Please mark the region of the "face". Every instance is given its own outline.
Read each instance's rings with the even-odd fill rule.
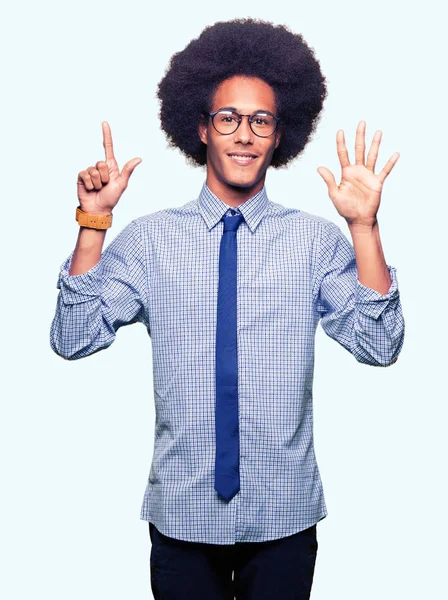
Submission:
[[[267,169],[271,162],[274,151],[280,142],[280,133],[278,129],[273,135],[263,138],[253,133],[246,117],[243,117],[238,129],[233,134],[225,135],[216,131],[210,118],[199,126],[199,134],[201,141],[207,145],[207,185],[218,197],[230,204],[235,205],[253,196],[263,187]],[[241,114],[250,115],[259,110],[268,111],[277,116],[274,90],[260,78],[236,76],[222,82],[216,90],[210,112],[231,107]],[[251,154],[254,158],[245,159],[241,156]]]

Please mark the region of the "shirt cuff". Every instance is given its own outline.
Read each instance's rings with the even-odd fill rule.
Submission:
[[[383,294],[360,283],[358,278],[355,295],[355,301],[358,307],[364,314],[373,318],[378,319],[390,301],[398,298],[399,293],[395,267],[387,265],[391,280],[391,284],[387,293]]]
[[[65,261],[61,265],[57,284],[57,288],[61,290],[62,301],[67,305],[80,303],[88,301],[100,294],[101,274],[102,273],[101,260],[90,269],[84,273],[76,275],[70,275],[69,271],[74,250]]]

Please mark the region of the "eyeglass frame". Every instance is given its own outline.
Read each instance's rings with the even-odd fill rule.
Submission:
[[[263,138],[269,137],[274,134],[277,130],[281,119],[273,114],[269,111],[265,110],[260,110],[248,115],[246,114],[241,114],[234,110],[229,108],[223,107],[212,113],[206,112],[204,113],[210,117],[211,117],[213,127],[219,134],[224,135],[231,135],[237,131],[242,121],[242,117],[248,117],[248,120],[251,131],[257,136]],[[238,116],[238,123],[234,131],[227,133],[223,133],[217,129],[214,123],[214,118],[216,114],[226,110]],[[258,114],[267,114],[271,116],[275,119],[275,127],[273,131],[269,134],[265,136],[260,135],[253,130],[251,118]]]

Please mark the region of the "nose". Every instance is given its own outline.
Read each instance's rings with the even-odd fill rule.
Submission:
[[[249,117],[244,114],[241,118],[241,122],[234,134],[235,138],[235,141],[241,141],[242,143],[246,143],[253,142],[253,137],[254,135],[250,127],[249,121]]]

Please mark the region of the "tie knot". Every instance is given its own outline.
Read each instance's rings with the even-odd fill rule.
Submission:
[[[224,227],[224,232],[229,231],[236,231],[241,223],[245,220],[243,216],[240,212],[239,214],[235,214],[230,216],[223,215]]]

